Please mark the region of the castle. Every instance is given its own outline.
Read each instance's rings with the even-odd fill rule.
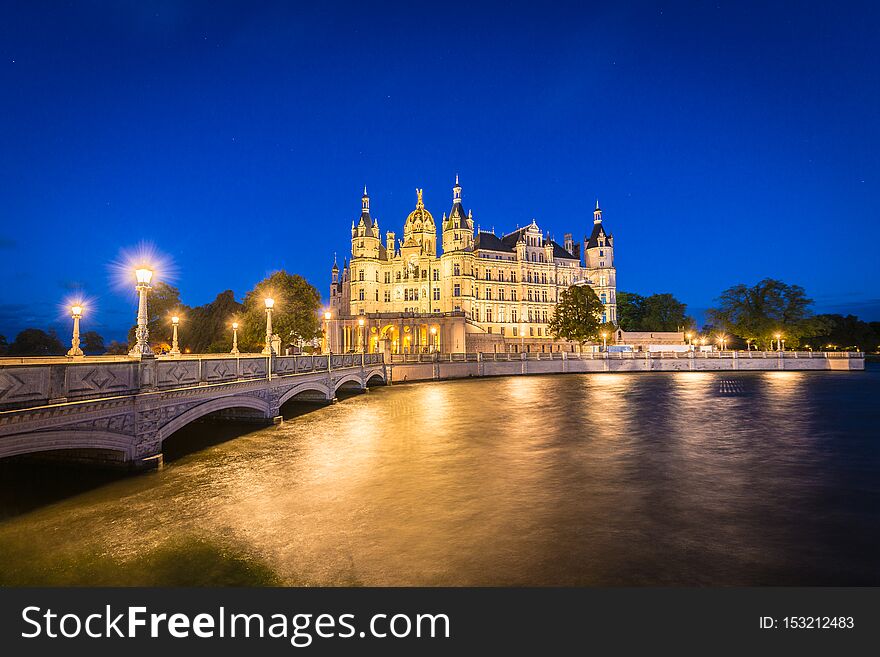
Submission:
[[[604,305],[603,321],[616,323],[616,276],[613,237],[605,229],[597,200],[590,234],[579,243],[566,233],[562,246],[543,233],[534,220],[528,225],[505,235],[476,230],[471,211],[465,212],[462,202],[462,188],[456,175],[450,212],[441,217],[439,246],[434,217],[424,205],[422,189],[416,189],[416,205],[404,223],[402,240],[391,230],[382,237],[377,220],[371,214],[369,197],[365,186],[360,217],[351,224],[351,263],[345,262],[340,270],[335,260],[331,272],[331,308],[325,319],[326,347],[335,353],[354,351],[399,353],[557,351],[573,349],[570,343],[555,339],[546,328],[561,292],[573,285],[590,285]]]

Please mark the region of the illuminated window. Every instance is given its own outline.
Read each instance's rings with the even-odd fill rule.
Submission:
[[[455,297],[459,297],[460,295],[460,286],[459,284],[455,284],[453,290],[453,296]]]

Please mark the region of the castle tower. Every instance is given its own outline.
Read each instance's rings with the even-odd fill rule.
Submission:
[[[462,188],[460,184],[458,175],[456,175],[453,190],[453,197],[452,206],[448,218],[444,214],[444,219],[442,223],[442,241],[443,252],[473,250],[474,232],[473,221],[469,214],[465,214],[462,204]]]
[[[594,212],[594,222],[593,229],[589,238],[585,240],[584,249],[587,274],[594,290],[605,306],[603,321],[617,323],[616,308],[616,270],[614,264],[614,251],[613,236],[606,232],[603,224],[602,213],[597,200]]]
[[[370,200],[365,185],[362,200],[362,211],[359,219],[352,223],[352,258],[379,258],[380,237],[378,226],[378,222],[373,220],[370,214]]]

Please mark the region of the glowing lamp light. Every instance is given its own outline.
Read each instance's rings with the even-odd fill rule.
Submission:
[[[266,309],[271,309],[273,308],[275,303],[274,299],[270,298],[266,298],[264,301]]]
[[[431,327],[430,330],[431,334],[434,335],[437,333],[437,328],[435,327]]]
[[[173,325],[178,325],[179,321],[180,318],[177,316],[172,316],[171,320]]]
[[[150,269],[145,267],[140,267],[135,272],[138,284],[141,285],[149,285],[151,281],[154,272]]]
[[[232,328],[236,330],[238,329],[239,325],[237,322],[233,322],[232,324]]]
[[[82,315],[84,310],[82,305],[73,305],[71,308],[71,313],[74,318],[80,318]]]
[[[363,327],[365,323],[365,320],[362,318],[361,317],[358,321],[358,325],[361,327]]]
[[[324,319],[326,320],[330,320],[331,318],[331,314],[329,311],[324,313]]]

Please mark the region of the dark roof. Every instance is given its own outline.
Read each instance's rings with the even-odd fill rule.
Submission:
[[[551,243],[553,246],[553,255],[554,259],[563,259],[580,260],[579,256],[570,253],[557,243],[551,239]]]
[[[605,236],[607,239],[607,234],[604,229],[602,223],[595,223],[593,230],[590,236],[587,244],[587,248],[593,248],[599,246],[598,239],[600,235]]]
[[[514,245],[508,245],[492,233],[484,232],[480,231],[475,238],[474,249],[477,250],[487,250],[503,252],[515,252],[513,246]]]
[[[492,233],[479,232],[475,240],[475,250],[488,250],[502,252],[515,253],[515,247],[520,238],[521,234],[527,227],[518,230],[499,238]],[[553,257],[563,259],[580,260],[580,258],[568,252],[560,245],[553,240],[549,240],[553,247]]]

